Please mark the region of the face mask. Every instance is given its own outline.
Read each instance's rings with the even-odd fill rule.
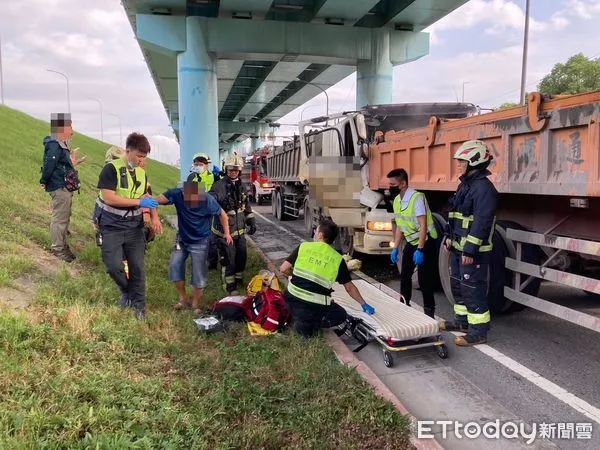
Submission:
[[[393,186],[389,188],[390,195],[395,198],[396,196],[400,194],[400,188],[397,186]]]
[[[193,173],[197,174],[201,173],[200,169],[202,169],[198,166],[192,166],[190,170],[192,174]]]
[[[203,166],[199,166],[197,167],[198,169],[198,173],[202,174],[203,173],[205,172],[205,167]]]

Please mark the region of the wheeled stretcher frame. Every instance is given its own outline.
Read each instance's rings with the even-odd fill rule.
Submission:
[[[346,310],[348,316],[346,322],[335,331],[339,337],[346,335],[357,340],[360,344],[352,352],[359,352],[371,342],[376,341],[382,346],[383,356],[385,366],[391,368],[394,364],[393,352],[399,352],[428,347],[434,347],[439,357],[445,360],[448,356],[448,350],[438,325],[435,320],[380,291],[375,287],[361,280],[356,280],[355,283],[367,301],[375,307],[376,315],[369,318],[357,308],[358,304],[341,289],[334,287],[333,300]],[[385,333],[369,322],[376,323],[375,318],[384,325],[379,327],[392,331]],[[374,295],[375,290],[378,295]]]

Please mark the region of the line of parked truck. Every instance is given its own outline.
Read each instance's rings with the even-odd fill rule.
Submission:
[[[600,332],[600,318],[537,297],[541,282],[553,282],[582,290],[593,296],[600,295],[600,108],[600,92],[570,96],[548,97],[535,92],[528,95],[526,105],[483,114],[474,105],[466,103],[443,103],[376,105],[327,117],[316,117],[299,123],[299,136],[255,157],[252,164],[266,180],[263,187],[260,177],[253,195],[256,199],[266,195],[261,189],[268,186],[274,216],[280,220],[303,219],[307,233],[311,233],[320,217],[331,217],[341,228],[337,249],[344,253],[389,254],[392,248],[392,199],[388,192],[387,173],[394,168],[403,167],[409,172],[409,185],[426,194],[440,237],[443,233],[447,218],[446,204],[458,185],[458,173],[452,157],[456,149],[468,139],[481,139],[489,144],[494,156],[491,179],[500,193],[488,296],[492,311],[496,313],[519,310],[527,306]],[[449,283],[449,253],[439,244],[439,282],[449,300],[453,301]]]

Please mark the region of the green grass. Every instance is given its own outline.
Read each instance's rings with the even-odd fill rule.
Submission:
[[[223,333],[205,336],[196,329],[190,313],[171,310],[177,294],[167,279],[168,259],[175,233],[169,228],[150,245],[146,256],[148,321],[140,322],[116,307],[117,289],[104,270],[94,239],[90,217],[96,193],[95,187],[107,145],[76,133],[72,142],[89,160],[79,167],[83,186],[81,195],[74,196],[70,244],[79,258],[70,267],[49,256],[50,198],[38,186],[43,137],[48,134],[48,124],[6,107],[0,107],[0,197],[0,288],[18,289],[22,279],[35,279],[35,293],[30,306],[22,313],[0,305],[0,448],[274,448],[408,448],[408,420],[374,394],[356,372],[341,365],[322,338],[304,342],[290,332],[268,337],[250,337],[245,326],[233,326]],[[146,168],[155,193],[177,184],[178,169],[150,160]],[[212,272],[203,306],[208,307],[224,294],[216,275]],[[250,249],[247,274],[248,278],[265,265],[256,253]],[[161,207],[160,214],[173,214],[173,207]]]

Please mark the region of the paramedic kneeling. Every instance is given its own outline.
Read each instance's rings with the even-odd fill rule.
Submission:
[[[313,336],[322,328],[329,328],[342,324],[346,319],[346,312],[342,307],[334,303],[330,296],[334,282],[343,285],[347,293],[361,305],[364,312],[371,315],[375,313],[374,308],[365,302],[351,279],[347,266],[341,255],[331,246],[338,234],[338,227],[333,221],[326,219],[321,221],[315,232],[315,242],[305,242],[299,245],[280,267],[280,271],[287,276],[292,275],[285,294],[286,305],[292,317],[295,330],[301,335],[306,338]]]

